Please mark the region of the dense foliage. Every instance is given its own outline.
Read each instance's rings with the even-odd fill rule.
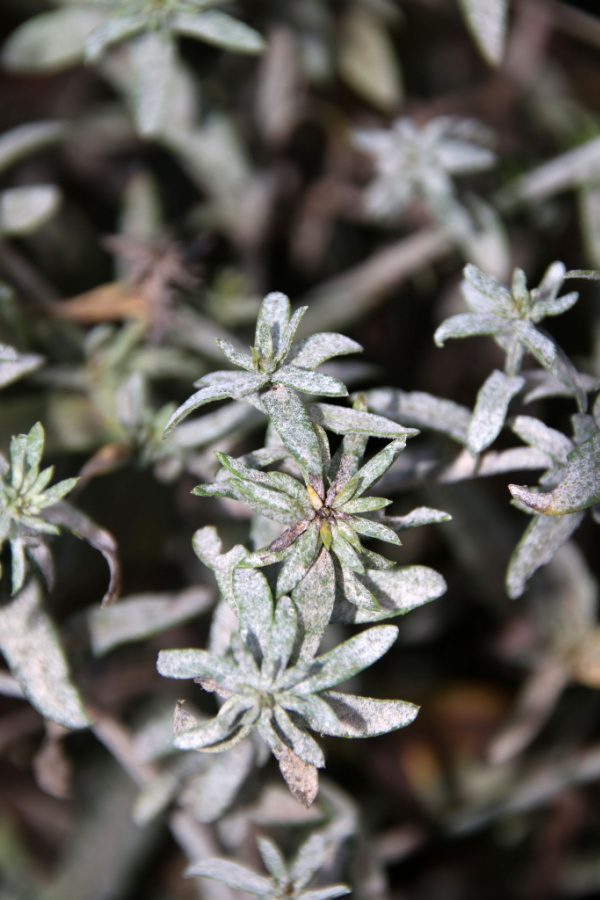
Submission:
[[[559,2],[478,0],[306,0],[284,4],[215,0],[7,0],[0,14],[7,33],[0,55],[0,279],[0,868],[0,900],[159,898],[325,900],[350,894],[363,900],[590,897],[598,891],[597,838],[598,717],[597,526],[600,521],[600,366],[597,305],[600,258],[598,99],[581,84],[598,85],[598,20]]]

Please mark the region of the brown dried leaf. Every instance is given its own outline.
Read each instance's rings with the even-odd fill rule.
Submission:
[[[283,744],[280,749],[271,748],[279,763],[280,770],[292,794],[307,808],[313,803],[318,791],[318,771],[316,767],[305,762]]]

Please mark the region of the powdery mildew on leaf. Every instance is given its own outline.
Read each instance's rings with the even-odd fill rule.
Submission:
[[[92,723],[85,711],[80,695],[71,680],[65,655],[57,630],[41,605],[41,592],[36,582],[32,579],[9,604],[0,609],[0,647],[12,673],[19,683],[25,695],[41,715],[67,728],[80,729],[87,727]]]

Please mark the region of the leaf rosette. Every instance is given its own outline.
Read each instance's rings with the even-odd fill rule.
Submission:
[[[179,748],[219,753],[241,742],[256,728],[279,762],[282,773],[295,796],[308,806],[314,798],[318,787],[317,769],[324,766],[323,752],[308,730],[341,737],[367,737],[392,731],[411,722],[417,714],[417,707],[403,701],[376,700],[330,690],[379,660],[394,642],[399,631],[393,626],[377,626],[361,633],[320,656],[304,658],[298,656],[302,638],[298,610],[288,596],[281,597],[276,606],[264,574],[256,569],[239,569],[236,574],[241,581],[243,604],[239,617],[240,629],[233,635],[229,653],[222,657],[201,649],[161,650],[157,665],[159,673],[166,677],[195,680],[206,690],[216,693],[224,702],[215,718],[199,724],[188,714],[176,714],[174,743]]]

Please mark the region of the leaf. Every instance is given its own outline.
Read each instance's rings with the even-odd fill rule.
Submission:
[[[194,394],[174,412],[168,421],[164,433],[165,438],[185,417],[187,417],[192,411],[207,403],[232,397],[232,389],[238,389],[246,383],[239,378],[235,379],[235,373],[231,373],[233,377],[230,383],[224,382],[211,385],[202,388]]]
[[[271,892],[272,885],[269,878],[259,875],[250,869],[239,864],[226,859],[213,858],[193,864],[185,870],[185,877],[194,877],[201,876],[210,878],[223,882],[236,889],[259,895],[266,896]]]
[[[93,609],[88,617],[92,649],[95,655],[100,656],[117,646],[134,641],[142,640],[185,622],[208,609],[212,605],[213,596],[206,588],[198,587],[175,593],[140,594],[123,599],[116,605],[108,609]]]
[[[303,579],[293,590],[292,597],[298,610],[299,644],[295,654],[301,658],[311,658],[317,651],[330,619],[335,597],[335,571],[331,557],[326,548],[322,548],[321,552]]]
[[[353,4],[347,10],[340,23],[341,36],[338,64],[343,79],[361,97],[384,113],[392,112],[401,104],[403,97],[402,75],[393,44],[381,18],[369,9]]]
[[[358,478],[358,486],[356,494],[361,495],[373,484],[377,482],[381,477],[390,467],[404,449],[406,444],[406,439],[404,436],[393,441],[377,454],[363,466],[359,470],[357,474]]]
[[[337,397],[347,396],[348,392],[347,388],[339,379],[329,375],[304,369],[289,365],[284,365],[274,374],[273,380],[306,393]]]
[[[222,553],[222,544],[215,527],[209,526],[197,530],[194,534],[192,544],[194,551],[201,561],[215,572],[219,589],[221,593],[236,615],[239,613],[237,596],[234,591],[233,582],[234,573],[238,565],[248,557],[248,552],[242,545],[237,545],[225,554]]]
[[[192,808],[194,817],[197,821],[209,823],[218,820],[233,803],[244,782],[252,771],[255,758],[255,751],[251,741],[244,741],[221,755],[213,757],[207,770],[200,775],[189,780],[181,796],[181,803]]]
[[[517,395],[526,382],[519,376],[510,376],[498,370],[494,370],[484,383],[478,393],[475,408],[467,432],[467,445],[470,452],[475,456],[489,446],[499,434],[504,424],[509,404],[512,398]]]
[[[553,458],[556,463],[566,465],[568,455],[574,446],[572,441],[562,433],[546,425],[540,420],[533,417],[520,415],[516,417],[511,427],[514,433],[526,443],[538,448]]]
[[[365,396],[370,408],[376,412],[396,420],[405,421],[420,428],[428,428],[447,434],[461,443],[466,443],[466,435],[472,413],[469,408],[424,392],[406,392],[393,388],[377,388],[367,392]]]
[[[315,740],[302,728],[296,725],[282,706],[276,704],[273,711],[273,717],[282,738],[285,742],[302,761],[318,768],[324,768],[325,762],[323,752]]]
[[[312,668],[313,673],[295,685],[294,692],[301,694],[319,692],[348,679],[371,665],[387,652],[397,638],[398,630],[395,626],[386,625],[369,629],[354,637],[314,660]]]
[[[313,803],[318,791],[318,771],[316,767],[303,761],[283,743],[281,747],[271,749],[278,761],[281,772],[292,794],[307,808]]]
[[[298,615],[294,604],[289,597],[283,596],[278,602],[274,617],[269,641],[265,648],[265,652],[261,672],[274,679],[286,669],[294,648],[298,624]]]
[[[310,420],[328,430],[340,435],[353,434],[364,434],[374,437],[382,437],[393,438],[403,435],[410,437],[419,433],[417,429],[405,427],[381,416],[349,408],[320,403],[310,405],[308,412]]]
[[[131,70],[132,84],[130,94],[138,132],[144,137],[156,137],[161,131],[165,111],[168,106],[172,84],[175,80],[175,67],[176,49],[173,39],[159,31],[149,31],[137,36],[128,45],[131,57]]]
[[[53,524],[65,527],[79,538],[84,540],[103,555],[108,565],[110,576],[109,585],[102,600],[102,606],[107,607],[117,599],[120,588],[120,566],[117,554],[117,545],[113,536],[107,531],[99,526],[85,514],[63,501],[55,504],[45,512],[45,517]]]
[[[512,555],[506,574],[506,589],[511,600],[521,596],[530,577],[541,566],[551,561],[557,551],[568,539],[584,519],[586,513],[578,512],[557,517],[541,515],[534,517],[523,534]]]
[[[331,621],[363,623],[376,621],[405,613],[432,600],[436,599],[446,591],[447,587],[444,579],[436,570],[423,566],[408,566],[382,570],[369,569],[364,576],[356,578],[380,605],[379,610],[363,606],[359,608],[338,600]]]
[[[10,603],[0,609],[0,648],[13,675],[17,680],[25,695],[42,716],[71,729],[87,728],[92,723],[85,711],[80,695],[70,678],[65,654],[56,628],[42,607],[40,590],[37,582],[31,580]]]
[[[237,602],[235,609],[236,615],[240,623],[240,630],[244,641],[252,650],[255,657],[265,656],[271,644],[271,636],[273,624],[273,601],[271,591],[264,575],[260,570],[254,569],[238,568],[233,571],[233,588]]]
[[[4,133],[0,138],[0,171],[3,171],[24,157],[35,151],[59,140],[67,133],[67,128],[62,122],[46,121],[23,125]]]
[[[453,518],[450,514],[440,510],[426,507],[419,507],[404,516],[383,516],[382,521],[397,531],[429,524],[437,524],[449,521]]]
[[[323,476],[321,456],[318,439],[309,419],[306,409],[294,391],[283,385],[278,385],[265,393],[262,399],[270,420],[286,446],[295,458],[303,472],[319,476]]]
[[[328,731],[327,733],[346,738],[358,738],[376,736],[396,730],[411,723],[417,716],[420,707],[405,701],[383,700],[361,697],[327,690],[322,696],[331,707],[338,719],[338,728],[336,732]]]
[[[467,25],[483,56],[490,65],[497,66],[501,63],[503,57],[506,34],[508,11],[508,0],[458,0],[463,15]]]
[[[251,356],[245,353],[238,351],[230,341],[222,338],[217,338],[216,343],[223,354],[234,364],[248,371],[253,372],[254,368],[253,362]]]
[[[255,346],[266,359],[278,354],[283,336],[288,326],[290,315],[290,302],[287,296],[279,292],[272,292],[265,297],[261,304],[257,320],[255,336]],[[265,339],[264,334],[268,343],[264,343]]]
[[[552,491],[545,493],[532,492],[521,486],[510,484],[509,489],[513,497],[535,511],[547,515],[563,515],[580,511],[600,502],[600,431],[596,433],[569,453],[566,474],[559,484]]]
[[[272,877],[279,881],[284,881],[288,877],[288,872],[284,857],[275,843],[267,838],[259,836],[256,839],[258,848],[265,866]]]
[[[234,747],[246,738],[254,726],[258,715],[258,709],[251,699],[234,696],[226,701],[216,717],[191,729],[177,733],[174,738],[174,746],[182,750],[193,750],[219,753]]]
[[[332,358],[332,357],[354,353],[362,352],[362,346],[353,340],[341,334],[320,332],[292,345],[291,349],[286,358],[286,362],[302,368],[312,369]]]
[[[498,316],[491,313],[486,314],[480,313],[462,313],[445,320],[437,329],[434,335],[434,340],[437,346],[442,347],[447,339],[486,335],[496,335],[508,330],[508,323]]]
[[[29,187],[20,187],[8,189],[0,193],[0,234],[11,237],[28,235],[46,222],[57,210],[61,201],[61,195],[59,189],[53,185],[36,185]]]
[[[44,357],[34,354],[19,354],[11,348],[4,345],[0,345],[0,387],[3,387],[17,380],[27,374],[36,370],[44,363]]]
[[[165,677],[180,679],[191,679],[212,677],[219,680],[227,688],[233,690],[235,686],[234,668],[232,662],[223,656],[219,657],[205,650],[190,648],[189,649],[163,650],[159,652],[157,662],[157,671]]]
[[[181,35],[199,39],[223,49],[246,54],[256,55],[262,53],[265,47],[265,41],[259,33],[242,22],[223,12],[211,10],[197,15],[181,12],[175,13],[171,20],[172,28]]]
[[[17,73],[40,72],[55,72],[83,61],[85,43],[90,33],[104,21],[104,15],[101,11],[89,8],[76,7],[61,9],[36,16],[27,20],[11,34],[2,51],[2,62],[8,70]]]
[[[111,16],[90,33],[85,43],[85,58],[87,62],[97,62],[105,51],[115,44],[124,41],[145,30],[146,20],[144,15],[121,15]]]

